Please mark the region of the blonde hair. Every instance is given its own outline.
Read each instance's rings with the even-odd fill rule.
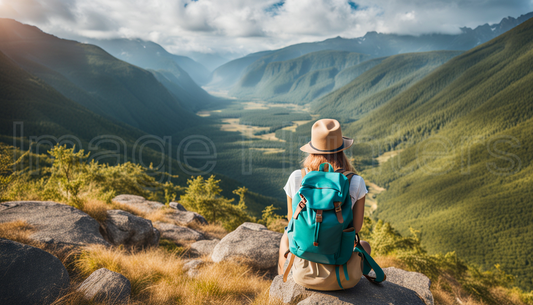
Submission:
[[[349,171],[356,173],[355,169],[350,162],[343,151],[332,154],[309,154],[302,162],[303,167],[310,171],[318,171],[320,164],[327,162],[333,166],[333,170],[343,169]]]

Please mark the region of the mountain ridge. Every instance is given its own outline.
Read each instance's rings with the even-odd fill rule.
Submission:
[[[224,83],[218,83],[217,86],[228,89],[236,83],[245,74],[271,62],[289,60],[313,52],[327,50],[350,51],[369,55],[373,57],[380,57],[393,55],[401,53],[420,52],[439,50],[467,50],[491,39],[532,17],[533,11],[517,18],[509,17],[503,18],[500,23],[489,26],[499,28],[498,30],[487,32],[484,25],[471,29],[465,27],[461,28],[461,33],[457,35],[445,34],[424,34],[419,36],[376,33],[378,32],[368,32],[363,37],[348,39],[338,37],[327,39],[323,41],[297,44],[270,51],[262,51],[267,54],[253,53],[246,57],[258,59],[247,66],[242,65],[234,71],[232,77]],[[212,74],[223,78],[226,68],[235,64],[241,58],[229,62],[216,69]],[[238,78],[234,74],[239,74]],[[208,88],[212,84],[207,84]]]
[[[30,27],[12,20],[0,19],[0,50],[29,72],[37,75],[61,93],[90,110],[105,117],[120,121],[149,133],[161,135],[183,127],[193,126],[202,120],[193,116],[183,105],[182,101],[175,98],[150,72],[137,67],[115,58],[97,46],[79,43],[75,41],[61,39],[52,35],[47,34],[35,27]]]

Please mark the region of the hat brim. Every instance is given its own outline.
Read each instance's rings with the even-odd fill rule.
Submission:
[[[321,150],[316,148],[312,146],[310,142],[302,146],[300,149],[301,150],[308,153],[313,154],[332,154],[340,152],[345,150],[351,147],[353,143],[354,140],[343,136],[343,144],[339,149],[324,151],[326,150]]]

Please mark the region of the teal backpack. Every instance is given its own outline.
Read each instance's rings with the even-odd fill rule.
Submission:
[[[353,227],[353,216],[351,198],[349,192],[350,181],[355,174],[351,172],[339,170],[334,172],[330,163],[324,163],[319,166],[319,171],[312,171],[306,174],[303,168],[301,186],[292,201],[293,215],[287,227],[287,232],[289,243],[289,250],[293,255],[312,262],[321,264],[336,265],[337,280],[341,289],[343,289],[338,278],[339,268],[345,268],[348,261],[351,257],[353,252],[358,252],[364,261],[363,274],[373,282],[381,282],[386,278],[381,269],[364,250],[356,238],[356,233]],[[367,276],[372,268],[376,272],[376,278]],[[288,265],[286,275],[292,266]],[[324,169],[327,164],[327,171]]]

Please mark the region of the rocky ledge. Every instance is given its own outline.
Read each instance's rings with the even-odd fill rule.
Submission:
[[[270,297],[273,299],[278,299],[285,303],[304,305],[320,305],[324,304],[337,305],[362,304],[369,305],[417,305],[434,305],[433,297],[430,291],[430,280],[424,275],[419,273],[406,271],[392,267],[383,269],[387,277],[385,282],[378,284],[374,284],[370,282],[363,277],[357,285],[353,288],[340,291],[326,292],[315,291],[307,289],[295,283],[290,275],[286,283],[284,283],[281,274],[275,277],[270,289]]]

